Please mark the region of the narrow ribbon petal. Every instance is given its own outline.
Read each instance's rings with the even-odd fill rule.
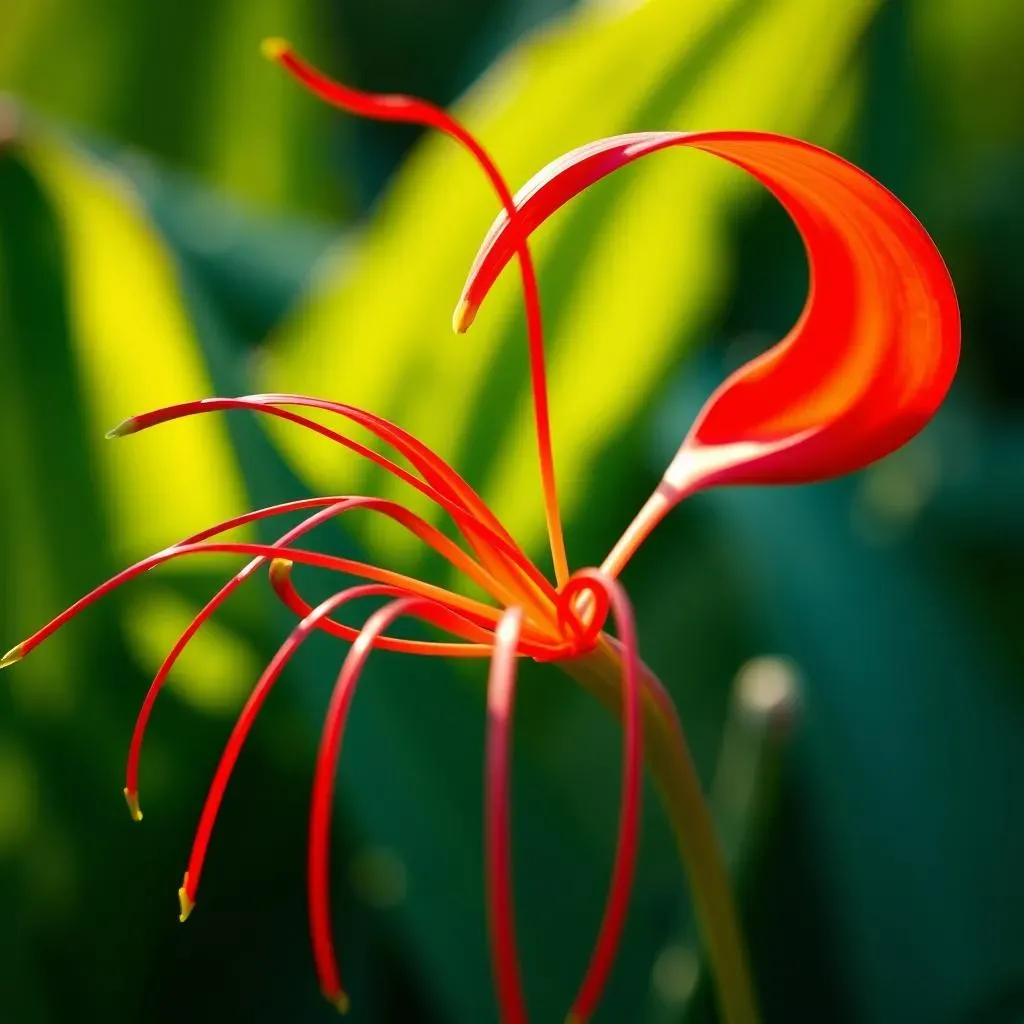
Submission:
[[[497,628],[488,686],[485,797],[485,844],[488,917],[492,961],[502,1024],[525,1024],[527,1017],[521,981],[515,929],[511,874],[509,786],[511,729],[522,613],[517,607],[505,612]]]
[[[575,195],[613,171],[645,155],[678,145],[712,152],[748,171],[772,191],[788,211],[803,238],[810,267],[810,289],[802,315],[784,340],[731,375],[708,400],[664,476],[661,486],[603,567],[616,573],[657,521],[685,495],[713,484],[809,482],[856,470],[896,449],[920,430],[938,408],[952,382],[959,356],[960,326],[956,298],[947,269],[925,229],[895,197],[870,176],[834,154],[804,142],[769,133],[733,132],[649,132],[607,138],[572,151],[542,170],[520,192],[515,200],[522,224],[530,231]],[[470,272],[461,303],[475,311],[509,258],[513,238],[507,217],[500,215],[485,239]]]

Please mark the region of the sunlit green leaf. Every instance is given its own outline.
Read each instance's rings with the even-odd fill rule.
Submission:
[[[242,0],[165,5],[135,5],[116,0],[80,5],[41,0],[17,1],[5,8],[4,31],[0,37],[0,88],[25,97],[47,114],[57,114],[78,128],[159,153],[177,167],[186,168],[250,204],[266,208],[327,209],[335,213],[345,205],[324,146],[329,114],[305,103],[277,77],[268,75],[256,55],[260,38],[272,34],[288,35],[318,52],[323,43],[322,16],[308,4],[271,0],[255,4]]]
[[[155,430],[122,443],[104,442],[104,433],[127,416],[166,404],[203,397],[210,393],[209,376],[183,305],[173,258],[161,242],[125,180],[68,143],[40,132],[32,134],[20,147],[25,160],[39,178],[56,211],[64,236],[77,368],[86,397],[88,424],[101,448],[99,457],[117,548],[126,557],[140,557],[186,535],[192,529],[236,515],[246,503],[223,423],[211,418]]]

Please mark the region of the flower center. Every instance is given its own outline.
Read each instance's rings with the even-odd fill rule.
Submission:
[[[585,653],[594,647],[607,619],[609,612],[609,599],[606,591],[593,580],[582,576],[574,575],[558,590],[556,610],[558,627],[562,640],[570,645],[574,655]]]

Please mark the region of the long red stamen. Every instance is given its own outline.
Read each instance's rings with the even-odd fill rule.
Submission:
[[[348,654],[337,679],[326,715],[317,757],[312,793],[309,840],[308,894],[311,935],[316,970],[324,993],[334,1005],[347,1004],[338,969],[330,922],[329,855],[331,813],[334,799],[335,776],[345,724],[355,690],[369,654],[379,636],[402,616],[429,613],[428,603],[418,598],[402,598],[387,605],[370,616]]]
[[[465,611],[459,613],[451,612],[452,617],[442,627],[455,635],[463,636],[469,642],[457,643],[445,643],[407,640],[383,636],[378,637],[375,644],[378,648],[395,652],[457,657],[477,657],[490,655],[493,635],[493,624]],[[283,604],[299,618],[306,616],[314,608],[298,592],[291,579],[291,562],[284,558],[277,558],[270,565],[270,578],[273,589]],[[566,643],[530,627],[529,638],[520,643],[523,655],[549,661],[565,654]],[[351,642],[361,631],[330,618],[321,621],[319,628],[333,636]]]
[[[581,581],[577,586],[596,588],[605,594],[611,605],[623,654],[623,719],[624,733],[621,781],[621,800],[618,837],[611,881],[600,928],[588,968],[565,1024],[583,1024],[595,1010],[613,964],[626,917],[635,871],[642,796],[643,734],[640,671],[635,622],[631,604],[619,581],[597,570],[587,569],[576,573],[570,582]]]
[[[395,426],[362,410],[299,395],[251,395],[232,398],[204,398],[160,408],[130,417],[108,432],[107,438],[123,437],[177,419],[199,414],[237,409],[261,412],[297,424],[353,451],[430,497],[439,489],[448,501],[456,503],[462,511],[483,511],[490,516],[482,501],[457,474],[424,446],[409,445]],[[422,481],[387,458],[362,444],[316,421],[287,409],[289,405],[315,408],[344,415],[351,421],[367,429],[399,451],[423,477]]]
[[[522,988],[515,931],[510,858],[509,770],[511,729],[522,612],[516,607],[505,612],[497,628],[488,686],[488,719],[486,753],[485,805],[485,847],[489,929],[492,961],[501,1016],[503,1024],[525,1024],[527,1017]]]
[[[363,409],[343,403],[303,395],[283,393],[272,393],[247,396],[255,402],[276,407],[291,405],[312,408],[338,415],[368,430],[401,453],[417,470],[429,484],[447,494],[508,539],[511,538],[483,500],[461,475],[443,459],[417,438],[389,420]]]
[[[438,456],[414,437],[388,421],[353,407],[300,395],[257,395],[238,398],[210,398],[177,404],[130,417],[108,433],[110,437],[126,436],[178,418],[233,409],[244,409],[277,417],[307,428],[365,457],[423,494],[450,514],[457,527],[487,567],[508,585],[523,592],[523,600],[531,606],[542,608],[556,600],[554,590],[514,541],[482,500],[460,476]],[[383,456],[315,421],[282,407],[288,405],[308,407],[341,415],[367,429],[401,453],[423,476],[422,481]]]
[[[560,586],[568,579],[569,574],[557,497],[549,413],[542,320],[537,280],[527,241],[527,232],[519,227],[519,217],[511,192],[493,160],[471,133],[442,109],[428,102],[403,95],[377,95],[359,91],[332,80],[309,65],[295,54],[287,42],[276,38],[264,42],[264,55],[280,64],[319,97],[329,103],[362,117],[419,124],[441,131],[460,143],[479,164],[499,197],[510,224],[521,273],[526,314],[536,432],[549,541],[557,580]],[[454,328],[461,334],[469,327],[474,310],[461,302],[453,319]]]
[[[148,690],[136,720],[128,752],[124,793],[132,818],[137,821],[143,820],[138,795],[138,769],[145,732],[156,700],[176,662],[185,648],[201,627],[242,583],[267,561],[261,557],[251,561],[225,584],[204,606],[184,630],[163,661]],[[346,498],[311,498],[280,504],[248,513],[244,519],[248,521],[324,505],[343,507]],[[303,524],[281,538],[277,543],[288,543],[317,524],[308,518]],[[241,523],[219,524],[227,531]]]
[[[421,617],[450,633],[476,644],[483,644],[490,648],[493,635],[493,625],[470,613],[458,612],[433,600],[430,611],[422,613]],[[282,591],[289,591],[296,596],[297,604],[303,607],[302,618],[312,610],[297,593],[290,581],[292,563],[285,558],[276,558],[271,562],[270,575],[273,587],[280,597]],[[361,631],[334,623],[337,628],[346,630],[342,637],[347,640],[355,640]],[[378,638],[383,650],[386,641],[395,642],[393,638],[383,636]],[[399,596],[412,596],[408,590],[396,587]],[[322,619],[319,624],[319,629],[325,629],[330,619]]]
[[[309,517],[279,538],[275,545],[287,545],[323,523],[353,508],[368,507],[399,519],[418,536],[448,558],[457,567],[470,574],[471,567],[480,570],[457,546],[424,522],[391,502],[359,497],[340,496],[304,499],[260,509],[202,532],[205,536],[240,525],[237,520],[251,521],[307,508],[326,506],[323,510]],[[181,653],[199,629],[240,585],[267,561],[264,556],[250,562],[221,588],[190,622],[164,660],[150,686],[136,721],[127,759],[125,796],[134,821],[143,819],[138,799],[138,768],[145,731],[156,699]],[[438,644],[438,650],[427,649],[424,643],[400,640],[386,646],[420,654],[429,653],[456,656],[486,656],[490,649],[488,644],[476,644],[468,649],[466,644]],[[403,515],[409,516],[414,523],[404,522]],[[307,606],[300,617],[313,610]],[[474,576],[485,587],[486,581]]]
[[[343,604],[359,598],[378,596],[394,597],[402,593],[397,588],[375,584],[354,586],[336,594],[324,601],[296,626],[288,638],[281,646],[260,677],[237,720],[220,759],[201,812],[180,894],[182,906],[180,919],[185,920],[194,905],[211,836],[227,785],[248,735],[262,706],[283,670],[307,637],[316,630],[321,620]],[[420,614],[433,602],[415,599]]]
[[[159,565],[176,558],[198,554],[236,554],[272,558],[281,557],[296,562],[389,584],[409,593],[424,597],[455,609],[469,612],[496,624],[501,614],[494,608],[440,587],[388,570],[353,560],[300,549],[286,548],[269,544],[212,542],[208,543],[183,543],[154,554],[127,568],[89,592],[14,649],[22,658],[87,607],[125,583]]]
[[[413,435],[382,417],[350,405],[302,395],[278,393],[248,396],[249,400],[269,406],[296,405],[313,408],[339,415],[367,429],[401,453],[422,475],[425,482],[464,508],[472,519],[465,524],[459,516],[452,516],[473,549],[489,569],[531,607],[544,609],[544,601],[537,602],[537,591],[549,600],[554,597],[550,585],[536,569],[476,492],[450,465]],[[479,524],[489,527],[482,544],[478,542]],[[489,538],[495,533],[501,539],[496,543]]]
[[[401,505],[386,499],[359,496],[352,501],[347,509],[364,508],[389,518],[403,527],[434,550],[459,571],[503,604],[508,602],[509,594],[498,580],[454,543],[433,526]]]

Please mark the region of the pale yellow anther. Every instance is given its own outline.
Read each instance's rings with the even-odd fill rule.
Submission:
[[[140,809],[137,792],[129,790],[126,786],[123,792],[133,821],[139,822],[143,819],[143,815]]]
[[[129,417],[106,432],[105,439],[114,439],[126,436],[136,432],[137,428],[137,420],[133,417]]]
[[[276,61],[285,53],[291,49],[291,44],[286,40],[280,37],[267,37],[261,41],[261,52],[264,57],[269,60]]]
[[[476,307],[472,305],[469,301],[464,299],[458,305],[453,313],[452,322],[453,330],[457,333],[461,334],[466,332],[472,324],[475,318],[476,312]]]
[[[24,656],[24,642],[10,649],[0,660],[0,669],[8,667],[21,660]]]
[[[293,567],[293,562],[287,559],[279,558],[273,558],[269,567],[269,575],[272,583],[282,583],[287,581]]]
[[[350,1008],[350,1002],[349,998],[345,992],[340,991],[335,994],[324,992],[325,997],[328,1001],[339,1013],[343,1015],[347,1014]]]
[[[183,883],[183,886],[179,888],[178,893],[180,908],[179,920],[184,923],[191,913],[195,905],[194,901],[189,895],[186,888],[188,886],[189,874],[185,871]]]

